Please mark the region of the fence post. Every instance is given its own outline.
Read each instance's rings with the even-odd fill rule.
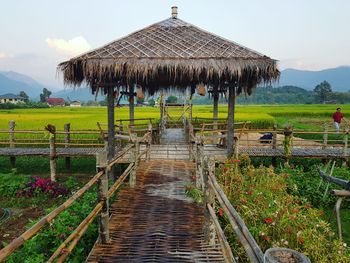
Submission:
[[[151,150],[152,136],[152,125],[150,122],[148,125],[148,131],[149,135],[147,140],[146,149],[146,161],[149,161],[150,159]]]
[[[64,123],[65,139],[65,148],[69,148],[70,140],[70,123],[66,123],[65,125]],[[70,170],[71,168],[71,158],[69,157],[65,157],[65,166],[67,170]]]
[[[324,123],[323,127],[324,131],[323,138],[323,144],[322,149],[326,149],[327,145],[328,137],[328,127],[327,123]]]
[[[109,208],[108,185],[108,175],[106,170],[107,164],[107,151],[105,148],[104,150],[96,154],[96,168],[97,172],[103,171],[104,174],[99,178],[98,182],[98,202],[103,202],[103,206],[99,218],[99,241],[103,244],[109,243]]]
[[[283,144],[284,146],[284,155],[288,164],[288,158],[291,156],[292,152],[292,144],[293,132],[293,128],[291,127],[286,127],[284,130],[284,136],[285,136]]]
[[[344,159],[343,166],[346,166],[348,163],[349,158],[348,155],[348,143],[349,131],[349,127],[346,127],[345,129],[344,138],[344,142],[343,155]]]
[[[196,153],[195,157],[196,161],[196,187],[201,189],[204,190],[203,179],[203,161],[204,155],[203,151],[204,151],[200,136],[196,136]]]
[[[238,159],[239,155],[239,138],[235,136],[234,139],[234,158],[237,159]]]
[[[139,147],[139,143],[137,139],[137,135],[135,134],[131,134],[131,139],[133,144],[134,142],[134,151],[132,151],[131,156],[131,162],[135,163],[134,164],[134,166],[131,172],[130,173],[129,181],[130,187],[134,187],[136,183],[136,172],[138,164]]]
[[[55,143],[56,135],[56,130],[55,126],[49,124],[46,128],[46,130],[50,132],[49,138],[50,156],[50,175],[51,181],[56,181],[56,174],[57,164],[56,147]]]
[[[215,244],[215,226],[213,221],[211,218],[210,213],[208,209],[207,204],[209,204],[215,209],[214,205],[215,203],[215,197],[213,192],[209,184],[209,174],[215,174],[215,163],[207,158],[206,156],[203,160],[203,179],[204,191],[205,219],[205,223],[204,232],[206,240],[209,242],[209,245],[214,246]]]
[[[272,141],[272,148],[275,152],[277,148],[277,124],[275,123],[273,124]],[[274,153],[274,156],[272,158],[272,164],[275,168],[277,165],[277,159]]]
[[[15,126],[15,122],[16,121],[13,120],[9,121],[9,147],[11,148],[15,148],[15,141],[14,132]],[[16,162],[16,157],[14,156],[10,156],[10,161],[12,169],[13,168],[15,168]]]

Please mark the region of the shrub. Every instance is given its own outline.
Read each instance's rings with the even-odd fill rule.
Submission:
[[[301,252],[310,257],[312,262],[346,262],[350,255],[346,245],[339,241],[331,230],[330,225],[322,220],[322,211],[313,207],[306,199],[297,197],[287,192],[289,188],[288,181],[290,174],[286,173],[277,174],[272,167],[268,168],[264,167],[256,168],[250,166],[246,158],[241,163],[241,169],[236,172],[234,167],[222,166],[220,175],[217,177],[222,185],[230,181],[229,187],[224,187],[226,190],[231,202],[242,217],[256,240],[263,251],[271,247],[278,246],[288,247]]]

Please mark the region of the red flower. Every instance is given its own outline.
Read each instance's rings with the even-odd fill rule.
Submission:
[[[239,163],[242,162],[238,159],[233,159],[229,162],[234,163]]]
[[[265,218],[264,221],[266,224],[270,224],[273,223],[273,219],[268,217],[269,218]]]
[[[222,208],[220,207],[218,211],[219,212],[219,216],[222,217],[223,217],[224,213]]]
[[[291,213],[294,214],[298,213],[299,210],[297,209],[292,209]]]
[[[312,208],[312,205],[310,204],[306,204],[305,207],[307,209]]]

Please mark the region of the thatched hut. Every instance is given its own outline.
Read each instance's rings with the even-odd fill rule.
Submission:
[[[233,142],[234,98],[241,93],[250,94],[255,86],[260,83],[266,83],[277,79],[279,75],[275,60],[238,44],[201,29],[178,18],[176,7],[172,7],[172,17],[135,32],[99,48],[76,57],[60,64],[59,68],[63,73],[65,83],[71,85],[78,86],[84,83],[90,86],[93,93],[101,89],[108,95],[110,134],[109,145],[114,149],[112,140],[114,119],[113,106],[113,91],[121,87],[127,88],[130,95],[130,105],[133,105],[134,85],[141,87],[143,91],[150,94],[167,89],[185,90],[190,89],[193,93],[196,85],[203,84],[212,88],[214,95],[227,90],[229,91],[229,112],[228,155],[232,155]]]

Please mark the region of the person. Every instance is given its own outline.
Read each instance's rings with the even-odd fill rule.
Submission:
[[[333,119],[336,132],[338,133],[340,129],[340,125],[342,120],[344,117],[342,113],[341,112],[341,108],[337,107],[339,108],[337,108],[335,113],[333,113],[332,117]]]

